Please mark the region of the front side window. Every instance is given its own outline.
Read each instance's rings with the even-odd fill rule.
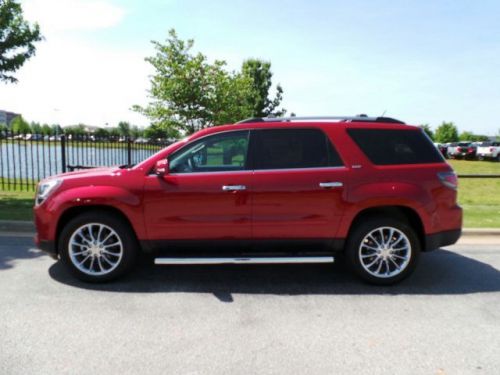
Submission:
[[[171,173],[215,172],[226,171],[236,171],[246,169],[246,163],[249,133],[248,131],[235,131],[222,133],[206,137],[190,144],[177,151],[169,157],[169,167]]]
[[[260,129],[252,132],[252,158],[253,163],[252,167],[257,170],[261,169],[285,169],[308,168],[336,166],[341,166],[342,163],[338,154],[325,134],[319,129],[314,129]]]

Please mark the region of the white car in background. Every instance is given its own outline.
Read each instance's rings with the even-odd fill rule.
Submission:
[[[500,142],[483,142],[477,149],[477,157],[479,160],[492,159],[498,161],[500,161]]]

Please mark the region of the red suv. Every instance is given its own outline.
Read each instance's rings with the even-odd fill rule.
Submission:
[[[155,264],[291,263],[316,263],[333,262],[335,256],[342,254],[357,274],[366,281],[378,284],[389,284],[402,280],[414,270],[420,253],[455,243],[461,234],[462,210],[457,204],[457,176],[422,130],[390,118],[361,117],[249,119],[233,125],[214,127],[200,131],[166,148],[136,166],[103,168],[63,174],[39,182],[34,210],[37,230],[36,243],[43,250],[59,258],[75,276],[86,281],[107,281],[122,275],[133,266],[140,252],[155,253]]]

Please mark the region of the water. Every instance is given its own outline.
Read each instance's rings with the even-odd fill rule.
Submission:
[[[38,181],[49,176],[62,172],[62,162],[61,145],[58,143],[49,145],[45,142],[0,142],[0,177],[29,181],[33,180]],[[113,148],[100,145],[95,147],[66,145],[66,166],[86,166],[93,167],[102,166],[123,165],[128,163],[127,151],[126,147]],[[152,155],[162,148],[161,146],[141,145],[134,145],[131,151],[131,160],[132,164],[136,164]]]

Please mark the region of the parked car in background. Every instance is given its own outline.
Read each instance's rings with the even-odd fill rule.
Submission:
[[[471,142],[460,142],[449,146],[447,151],[449,158],[454,159],[465,159],[472,160],[476,158],[477,145]]]
[[[479,160],[492,159],[500,162],[500,142],[483,142],[478,146],[477,151],[477,156]]]
[[[102,282],[114,279],[130,270],[141,252],[155,253],[155,263],[164,265],[197,264],[332,263],[337,256],[344,257],[357,275],[370,283],[387,285],[400,281],[413,273],[420,253],[455,243],[461,234],[462,210],[457,203],[457,176],[421,129],[390,118],[362,117],[302,118],[254,118],[235,124],[205,129],[171,145],[135,166],[102,168],[61,174],[41,181],[37,188],[34,212],[37,231],[35,244],[61,261],[76,277],[89,282]]]
[[[448,158],[448,148],[450,144],[451,143],[434,143],[434,144],[439,151],[442,155],[444,158]]]

